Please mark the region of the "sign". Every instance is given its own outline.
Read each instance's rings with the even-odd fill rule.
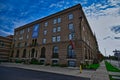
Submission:
[[[40,25],[38,24],[37,24],[33,26],[32,38],[38,38],[39,30]]]

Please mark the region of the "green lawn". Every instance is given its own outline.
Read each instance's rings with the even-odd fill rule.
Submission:
[[[114,76],[118,77],[116,76],[120,77],[119,75],[109,75],[110,80],[115,80],[117,79],[113,79],[112,76]]]
[[[88,69],[96,69],[101,65],[99,64],[92,64],[85,67]]]
[[[117,68],[111,65],[109,62],[105,61],[105,64],[108,71],[115,72],[120,72],[120,70]]]

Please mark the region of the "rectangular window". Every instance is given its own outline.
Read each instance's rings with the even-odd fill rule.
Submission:
[[[73,19],[73,14],[69,14],[68,17],[69,20]]]
[[[52,60],[52,64],[54,65],[58,64],[58,60]]]
[[[47,33],[47,30],[44,30],[44,35],[48,34]]]
[[[61,38],[60,36],[57,36],[57,42],[60,42]]]
[[[56,24],[57,23],[57,19],[54,19],[53,24]]]
[[[48,22],[44,22],[46,23],[43,25],[48,26]]]
[[[74,32],[74,28],[73,23],[70,23],[68,26],[69,30],[72,32]]]
[[[61,27],[59,27],[61,26],[57,27],[57,32],[60,32],[61,31]]]
[[[28,40],[29,36],[29,35],[27,35],[26,37]]]
[[[46,43],[46,39],[44,38],[42,42],[44,45]]]
[[[52,42],[56,42],[56,37],[52,37]]]
[[[58,23],[62,22],[61,21],[61,18],[58,18]]]
[[[18,38],[20,39],[18,40],[23,40],[23,36],[22,36]]]
[[[56,31],[56,28],[53,28],[53,33],[57,32]]]
[[[69,34],[69,40],[75,39],[73,38],[75,37],[74,33],[70,33],[72,34]]]
[[[30,30],[30,28],[27,28],[28,33]]]
[[[15,35],[18,35],[18,32],[15,32]]]

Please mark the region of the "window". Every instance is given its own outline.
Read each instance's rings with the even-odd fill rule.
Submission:
[[[52,60],[52,65],[57,65],[58,64],[58,60]]]
[[[58,47],[56,46],[53,47],[53,52],[54,54],[58,53]]]
[[[74,37],[74,33],[70,33],[69,36],[69,40],[72,40]]]
[[[19,55],[19,50],[17,50],[16,56],[18,59]]]
[[[11,57],[13,57],[14,51],[13,49],[10,56]]]
[[[60,36],[57,36],[57,42],[60,42]]]
[[[46,39],[44,38],[42,43],[45,44],[46,43]]]
[[[0,41],[0,47],[4,47],[5,45],[3,41]]]
[[[27,28],[28,33],[30,30],[30,28]]]
[[[47,30],[44,30],[44,35],[48,34],[47,33]]]
[[[24,29],[20,31],[20,34],[23,34],[24,33]]]
[[[43,25],[48,26],[48,22],[44,22],[46,23]]]
[[[54,19],[53,24],[56,24],[57,23],[57,19]]]
[[[67,51],[68,54],[67,55],[68,58],[75,58],[75,53],[73,49],[72,50],[72,45],[69,45]]]
[[[18,35],[18,32],[15,32],[15,35]]]
[[[59,25],[57,28],[57,32],[60,32],[61,31],[61,27]]]
[[[23,56],[21,57],[25,58],[26,56],[26,49],[24,49],[23,52]]]
[[[35,52],[35,51],[34,47],[31,51],[31,56],[33,59]]]
[[[26,37],[28,40],[29,36],[29,35],[27,35]]]
[[[77,66],[76,65],[76,61],[72,60],[69,60],[68,62],[68,66],[73,67]]]
[[[52,42],[56,42],[56,37],[52,37]]]
[[[45,51],[46,51],[45,47],[42,47],[41,49],[41,53],[40,58],[45,58]]]
[[[23,36],[19,37],[19,40],[22,40],[23,38]]]
[[[73,14],[69,14],[68,17],[69,20],[73,19]]]
[[[69,30],[72,32],[74,32],[74,28],[73,23],[70,23],[68,26]]]
[[[53,28],[53,33],[57,32],[56,31],[56,28]]]
[[[61,21],[61,18],[58,18],[58,23],[62,22]]]
[[[53,53],[52,57],[54,58],[58,58],[58,54],[59,48],[56,46],[54,46],[53,49]]]

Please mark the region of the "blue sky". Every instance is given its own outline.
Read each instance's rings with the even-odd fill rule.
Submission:
[[[44,17],[62,10],[72,6],[80,3],[82,6],[89,23],[91,27],[93,32],[97,34],[96,35],[99,45],[100,50],[104,55],[104,49],[106,49],[107,56],[108,55],[112,55],[113,53],[111,52],[115,49],[119,49],[120,51],[120,0],[0,0],[0,35],[4,36],[15,33],[14,32],[14,29],[18,27],[36,20]]]

